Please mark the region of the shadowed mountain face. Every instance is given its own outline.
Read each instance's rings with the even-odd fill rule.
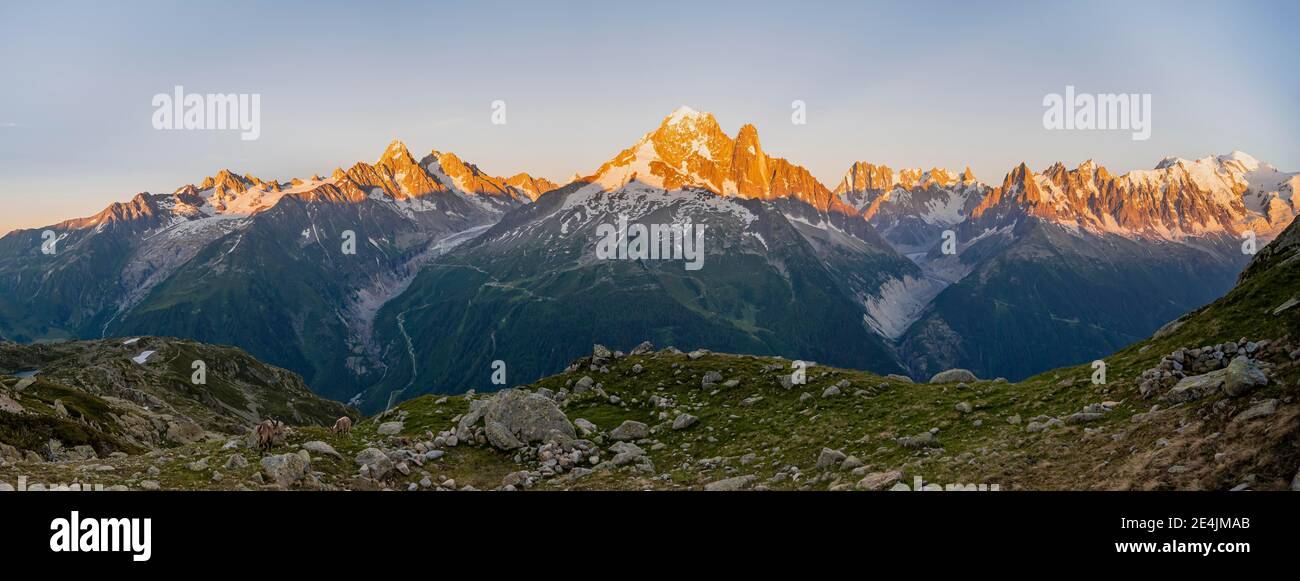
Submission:
[[[96,216],[41,229],[14,231],[0,240],[0,337],[18,341],[153,333],[238,345],[265,360],[300,372],[320,393],[343,400],[352,396],[370,375],[383,372],[370,340],[372,319],[379,306],[403,289],[424,262],[494,223],[508,209],[528,204],[533,193],[488,175],[448,153],[433,152],[417,163],[402,143],[393,142],[375,165],[360,163],[331,177],[279,183],[224,171],[170,195],[141,194],[127,204],[115,204]],[[530,189],[550,183],[521,174],[510,179]],[[45,238],[56,240],[50,252],[42,251]]]
[[[922,378],[951,367],[969,368],[982,376],[1005,376],[1015,381],[1052,367],[1086,362],[1146,336],[1168,321],[1226,293],[1253,252],[1290,223],[1296,210],[1293,192],[1297,178],[1236,151],[1230,155],[1198,160],[1165,159],[1155,169],[1116,176],[1088,161],[1072,171],[1059,164],[1038,175],[1022,164],[1007,175],[999,188],[975,183],[967,170],[957,177],[942,169],[893,171],[886,167],[855,163],[835,192],[869,218],[896,249],[915,261],[925,274],[922,281],[894,289],[894,303],[922,306],[903,310],[889,329],[912,375]]]
[[[391,388],[403,389],[402,398],[428,391],[453,392],[469,387],[489,389],[493,360],[504,361],[511,376],[523,380],[558,371],[597,341],[628,350],[644,339],[685,349],[707,348],[748,353],[778,353],[793,358],[841,363],[888,372],[902,371],[888,345],[864,323],[864,309],[855,296],[872,291],[895,272],[912,272],[916,267],[884,247],[862,220],[821,213],[802,203],[785,207],[765,201],[724,198],[703,190],[669,192],[634,181],[611,193],[595,184],[574,184],[543,197],[536,205],[515,213],[477,239],[430,263],[407,291],[383,308],[376,327],[390,332],[382,341],[391,375],[358,402],[365,407],[381,406]],[[698,270],[688,269],[688,260],[608,260],[597,257],[598,229],[625,219],[631,224],[672,224],[685,217],[703,230],[703,261]]]
[[[833,190],[822,185],[803,167],[765,151],[752,124],[728,136],[711,115],[682,107],[591,174],[563,187],[528,173],[498,178],[450,153],[434,151],[418,159],[396,141],[373,163],[358,163],[325,177],[282,182],[224,171],[170,194],[142,194],[91,217],[0,237],[0,338],[18,341],[156,334],[238,345],[263,360],[299,372],[319,393],[374,409],[417,394],[492,389],[493,363],[503,361],[511,384],[555,372],[596,343],[627,349],[647,338],[661,345],[775,355],[921,378],[951,366],[1016,380],[1051,367],[1085,362],[1148,335],[1162,324],[1223,294],[1249,259],[1245,239],[1260,247],[1290,224],[1297,211],[1296,177],[1240,153],[1194,160],[1167,158],[1151,170],[1115,175],[1089,161],[1070,171],[1059,163],[1038,174],[1021,163],[997,187],[979,182],[970,171],[901,169],[856,162]],[[629,243],[641,230],[665,234],[664,257]],[[698,255],[674,255],[673,232],[699,234]],[[599,252],[610,231],[619,235],[612,258]]]

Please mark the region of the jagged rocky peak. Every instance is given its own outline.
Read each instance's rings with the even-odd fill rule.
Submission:
[[[884,164],[877,165],[866,161],[860,161],[852,164],[833,192],[840,195],[852,192],[861,192],[884,191],[899,187],[906,190],[931,188],[935,186],[943,188],[959,185],[972,185],[978,183],[968,165],[962,172],[953,172],[945,168],[933,167],[927,170],[920,168],[906,168],[896,171]]]
[[[544,178],[531,176],[527,173],[519,173],[510,177],[505,180],[506,185],[516,189],[526,196],[531,200],[536,200],[543,194],[560,187],[560,185]]]
[[[874,190],[884,190],[892,188],[896,183],[893,170],[887,165],[878,165],[863,161],[859,161],[852,164],[834,191],[837,195],[849,192],[860,192]]]
[[[59,224],[55,227],[62,229],[78,229],[109,225],[120,222],[129,222],[138,221],[151,222],[158,217],[161,211],[154,195],[147,192],[136,193],[129,202],[115,202],[93,216],[69,220]]]
[[[759,199],[787,197],[799,198],[824,211],[836,205],[829,190],[804,168],[785,159],[772,157],[763,151],[756,127],[747,124],[741,127],[733,139],[724,132],[713,115],[681,106],[662,120],[659,127],[644,136],[635,144],[604,164],[591,176],[582,180],[598,183],[607,190],[619,189],[632,181],[668,190],[693,188],[707,190],[720,195]]]
[[[1297,201],[1292,194],[1299,179],[1293,174],[1279,171],[1239,151],[1226,155],[1205,157],[1194,161],[1172,157],[1162,159],[1153,170],[1139,170],[1116,176],[1090,159],[1072,170],[1059,162],[1036,175],[1024,162],[1008,173],[1001,187],[990,192],[974,211],[976,218],[998,207],[998,216],[1022,213],[1089,231],[1170,239],[1218,234],[1236,236],[1249,231],[1268,240],[1287,226],[1298,212]]]

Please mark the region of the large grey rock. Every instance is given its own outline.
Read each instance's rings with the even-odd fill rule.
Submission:
[[[1173,403],[1181,403],[1195,401],[1216,393],[1222,388],[1226,379],[1227,369],[1221,369],[1200,375],[1185,377],[1178,381],[1162,398],[1168,402]]]
[[[627,420],[610,432],[610,438],[616,441],[636,440],[645,438],[649,436],[649,427],[644,423],[632,420]]]
[[[622,442],[617,442],[609,447],[610,451],[616,454],[630,454],[636,456],[641,456],[645,455],[645,451],[633,442],[620,441]]]
[[[382,436],[388,436],[395,435],[401,432],[404,427],[404,423],[400,421],[392,421],[386,422],[380,424],[377,429],[377,433]]]
[[[15,414],[23,413],[24,409],[22,406],[8,396],[0,392],[0,411]]]
[[[377,480],[381,480],[386,475],[394,469],[394,464],[384,452],[376,448],[367,448],[358,454],[355,461],[360,465],[368,468],[369,476]]]
[[[342,457],[340,453],[335,450],[332,446],[325,442],[321,441],[308,441],[302,445],[303,449],[317,454],[326,455],[338,458]]]
[[[578,431],[584,436],[586,436],[597,433],[599,429],[595,424],[590,421],[583,418],[578,418],[573,422]]]
[[[1246,356],[1238,356],[1232,360],[1225,370],[1226,371],[1223,388],[1224,392],[1231,397],[1239,397],[1246,394],[1255,389],[1266,386],[1269,380],[1263,370]]]
[[[644,341],[631,350],[630,355],[642,355],[651,352],[654,348],[652,343],[648,341]]]
[[[686,429],[694,425],[698,422],[698,417],[689,414],[683,413],[675,418],[672,425],[672,430],[681,430]]]
[[[577,437],[574,426],[553,400],[540,395],[522,390],[511,389],[500,392],[487,403],[484,418],[487,425],[500,424],[499,436],[502,429],[514,437],[521,445],[547,441],[552,439],[571,440]],[[511,440],[502,438],[493,444],[509,445]]]
[[[752,475],[745,475],[725,479],[709,483],[705,485],[705,491],[736,491],[747,487],[756,480],[756,476]]]
[[[167,423],[165,435],[166,439],[174,443],[181,444],[187,444],[194,443],[202,439],[204,435],[202,427],[192,421],[184,420],[180,420]]]
[[[816,465],[816,469],[828,469],[836,467],[839,463],[845,459],[846,455],[840,451],[827,448],[823,448],[820,453]]]
[[[722,381],[723,377],[718,371],[709,371],[704,374],[701,383],[702,388],[709,388],[714,384]]]
[[[591,390],[594,384],[594,380],[589,376],[584,376],[577,381],[574,385],[574,394],[581,394]]]
[[[1277,412],[1278,399],[1268,399],[1259,402],[1246,409],[1233,418],[1233,422],[1243,422],[1258,418],[1270,416]]]
[[[513,450],[525,446],[505,425],[499,422],[492,421],[488,421],[485,430],[485,434],[490,444],[499,449],[504,450]]]
[[[474,436],[474,428],[482,419],[486,411],[489,400],[474,400],[470,402],[470,408],[468,412],[462,416],[457,426],[455,433],[455,437],[457,441],[471,441]],[[448,443],[453,447],[456,443]]]
[[[902,479],[902,472],[895,470],[888,471],[869,473],[856,483],[857,489],[874,491],[885,490]]]
[[[1097,421],[1104,418],[1104,414],[1097,412],[1079,412],[1066,417],[1064,421],[1069,424],[1076,424]]]
[[[262,473],[266,479],[284,487],[289,487],[302,481],[308,474],[310,470],[310,465],[304,455],[296,453],[288,453],[261,458]]]
[[[901,446],[907,448],[916,448],[939,447],[940,445],[933,433],[929,432],[924,432],[914,436],[899,437],[896,442]]]
[[[970,382],[978,381],[978,378],[969,370],[957,368],[958,369],[951,369],[937,373],[928,382],[933,384],[938,383]]]

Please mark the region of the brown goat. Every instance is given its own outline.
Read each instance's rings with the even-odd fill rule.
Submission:
[[[275,445],[279,443],[283,440],[285,428],[285,424],[281,421],[268,419],[263,421],[255,427],[258,448],[264,452],[269,450]]]
[[[352,422],[350,418],[345,416],[339,418],[331,429],[332,432],[336,434],[340,433],[349,434],[352,427]]]

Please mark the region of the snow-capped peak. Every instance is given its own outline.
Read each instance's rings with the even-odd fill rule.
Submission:
[[[1066,170],[1059,162],[1040,175],[1028,170],[1023,164],[1007,176],[1002,187],[992,190],[974,210],[975,217],[1000,207],[999,213],[1014,208],[1074,228],[1120,235],[1171,239],[1218,234],[1237,235],[1248,230],[1267,240],[1287,226],[1299,210],[1292,194],[1300,179],[1296,174],[1285,173],[1242,152],[1236,151],[1226,155],[1208,156],[1193,160],[1170,156],[1161,160],[1153,170],[1136,170],[1115,177],[1093,163],[1085,163],[1075,170]]]
[[[1250,155],[1235,149],[1230,154],[1217,156],[1220,163],[1235,162],[1247,171],[1253,171],[1259,168],[1261,164],[1257,159]]]
[[[692,119],[701,117],[703,114],[696,110],[686,105],[682,105],[672,112],[667,118],[665,122],[667,124],[674,124],[687,119]]]
[[[610,192],[634,182],[665,190],[704,189],[719,195],[764,199],[791,197],[805,201],[823,210],[835,203],[829,191],[805,169],[780,158],[771,157],[762,151],[756,129],[751,125],[742,126],[734,139],[722,131],[713,115],[682,106],[665,118],[658,128],[646,134],[635,144],[604,164],[590,177],[583,180],[594,182]]]

